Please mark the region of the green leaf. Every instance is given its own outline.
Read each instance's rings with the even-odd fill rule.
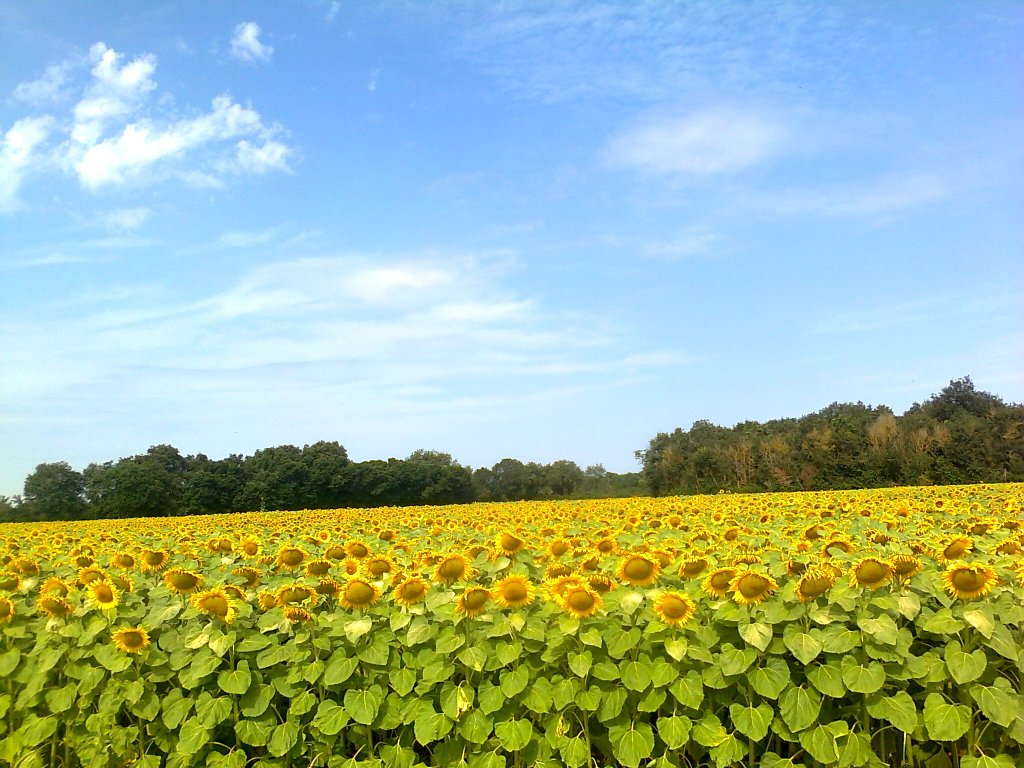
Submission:
[[[478,707],[486,714],[490,714],[500,709],[504,704],[506,700],[504,694],[499,686],[488,685],[490,686],[481,686],[478,690]]]
[[[235,695],[242,695],[247,691],[252,680],[248,662],[243,660],[239,662],[237,668],[232,671],[223,671],[218,674],[218,685],[221,690],[227,693]]]
[[[693,740],[705,747],[713,747],[718,745],[725,741],[728,736],[728,733],[717,716],[712,713],[708,712],[694,726],[692,730],[692,736]]]
[[[493,728],[492,722],[490,718],[478,709],[473,709],[467,713],[460,721],[458,727],[459,734],[467,741],[472,744],[478,745],[482,744],[489,738]]]
[[[188,719],[182,724],[176,749],[179,753],[193,754],[199,751],[209,741],[210,733],[208,728],[201,718],[195,716]]]
[[[762,623],[753,623],[740,626],[739,635],[750,645],[756,648],[760,651],[765,651],[770,643],[773,635],[772,629],[769,625]]]
[[[954,617],[949,608],[942,608],[929,615],[920,614],[916,622],[924,631],[935,634],[942,635],[950,635],[959,631],[964,628],[964,622]]]
[[[578,653],[570,653],[567,658],[570,670],[578,677],[585,678],[592,667],[593,661],[592,653],[588,650]]]
[[[900,730],[907,734],[912,734],[918,725],[918,713],[913,698],[905,691],[900,691],[891,696],[871,696],[867,701],[867,710],[872,717],[887,721]]]
[[[781,695],[779,701],[781,718],[793,733],[798,733],[807,728],[817,720],[820,711],[821,697],[815,690],[802,687],[791,687]]]
[[[20,725],[19,732],[24,746],[29,747],[36,746],[52,736],[58,727],[59,721],[55,716],[40,717],[31,713]]]
[[[316,714],[312,721],[312,726],[321,733],[327,736],[332,736],[340,732],[348,723],[350,719],[348,714],[344,707],[331,700],[323,700],[318,705]]]
[[[168,694],[161,704],[161,710],[162,714],[161,719],[165,727],[171,730],[176,730],[187,715],[193,704],[192,699],[185,697],[180,689],[173,688]]]
[[[324,671],[323,683],[327,686],[337,685],[342,683],[349,679],[358,666],[358,659],[348,656],[344,650],[339,649],[332,654],[328,661]]]
[[[774,713],[773,708],[764,702],[756,706],[733,703],[729,707],[730,717],[737,731],[748,737],[752,741],[759,742],[767,735]]]
[[[962,685],[978,679],[984,672],[987,666],[987,660],[984,651],[980,649],[976,650],[969,654],[963,652],[959,642],[953,641],[946,644],[944,656],[945,662],[951,676],[957,683]]]
[[[273,726],[263,721],[246,719],[236,722],[235,727],[235,732],[241,742],[249,746],[258,747],[266,746],[269,740]]]
[[[843,681],[843,672],[840,666],[836,664],[824,664],[808,669],[806,673],[808,681],[820,692],[833,698],[842,698],[845,694],[847,689]]]
[[[240,700],[240,710],[243,715],[247,717],[259,717],[266,711],[275,695],[275,690],[272,685],[258,684],[253,686],[244,694]]]
[[[306,690],[301,692],[292,698],[286,717],[288,720],[293,721],[299,720],[303,715],[310,711],[317,702],[316,696],[310,691]]]
[[[616,629],[607,633],[605,638],[607,645],[609,655],[617,659],[621,659],[631,650],[636,647],[642,636],[641,631],[634,627],[625,632],[620,629]]]
[[[954,741],[962,737],[968,731],[970,720],[970,711],[966,706],[948,704],[940,693],[931,693],[926,697],[924,709],[924,720],[928,735],[932,739],[938,741]]]
[[[613,739],[613,754],[620,763],[628,768],[637,768],[642,760],[646,759],[652,754],[654,746],[654,736],[650,725],[646,723],[634,723],[631,727],[625,730],[618,739]]]
[[[965,620],[987,639],[992,637],[995,629],[996,623],[992,609],[986,606],[965,610],[962,615]]]
[[[365,690],[348,689],[344,697],[344,705],[347,712],[354,721],[363,725],[370,725],[377,715],[382,699],[379,689],[375,686]]]
[[[764,667],[755,668],[750,674],[749,679],[754,690],[763,697],[776,700],[780,694],[790,682],[791,678],[789,667],[784,661],[778,658],[769,658]]]
[[[510,670],[505,672],[500,675],[500,687],[502,692],[506,698],[513,698],[523,691],[529,683],[529,669],[525,665],[514,670]]]
[[[347,622],[344,626],[344,632],[350,643],[354,643],[360,638],[369,633],[372,629],[372,621],[369,617],[364,617]]]
[[[799,739],[801,746],[818,762],[829,764],[837,763],[839,759],[839,747],[837,743],[838,737],[848,732],[848,727],[839,734],[833,727],[837,723],[831,723],[827,725],[819,725],[800,734]],[[845,726],[845,722],[840,725]]]
[[[453,728],[453,721],[443,714],[436,712],[430,704],[426,704],[421,709],[414,721],[414,735],[418,743],[425,746],[444,737]]]
[[[518,751],[524,749],[532,740],[534,733],[531,723],[523,718],[499,722],[494,724],[494,733],[502,747],[507,751]]]
[[[698,671],[690,669],[684,677],[680,677],[670,686],[669,690],[678,702],[694,710],[699,709],[704,698],[703,679]]]
[[[673,716],[659,718],[657,722],[658,735],[670,750],[680,749],[688,743],[692,726],[692,722],[689,718],[684,716],[675,715]]]
[[[733,676],[743,674],[753,664],[757,657],[756,652],[749,648],[738,649],[727,643],[722,646],[720,651],[718,668],[724,676]]]
[[[591,758],[591,754],[584,739],[577,737],[569,738],[559,749],[563,761],[568,768],[578,768],[590,762]]]
[[[861,618],[858,622],[858,626],[876,642],[886,645],[895,645],[898,638],[898,628],[894,620],[886,614],[875,618]]]
[[[869,694],[874,693],[884,686],[886,678],[885,670],[882,664],[878,662],[871,662],[866,666],[853,663],[851,658],[847,656],[842,667],[842,674],[843,682],[849,690],[856,693]]]
[[[788,632],[784,634],[784,642],[786,646],[790,651],[799,661],[805,665],[809,664],[823,649],[823,645],[821,641],[808,633],[798,632]]]
[[[678,638],[671,638],[665,640],[664,646],[667,653],[676,661],[680,661],[686,656],[688,645],[685,639]]]
[[[628,689],[639,692],[644,690],[651,685],[652,680],[649,666],[635,661],[627,661],[620,664],[620,678],[623,685]]]
[[[1019,706],[1019,699],[1013,691],[994,686],[983,686],[979,685],[969,687],[970,695],[978,704],[983,714],[990,720],[1000,726],[1008,728],[1018,716]]]
[[[962,757],[960,763],[961,768],[1015,768],[1013,758],[1005,754],[1001,754],[990,757],[986,756],[970,757],[968,756]]]
[[[76,685],[70,684],[45,692],[45,698],[50,712],[56,714],[68,710],[74,703],[77,697]]]
[[[299,730],[297,725],[289,720],[276,726],[271,733],[267,746],[268,751],[275,757],[282,757],[297,743],[299,735]]]
[[[475,646],[470,646],[462,649],[456,657],[466,666],[478,672],[483,670],[487,662],[487,655],[482,649]]]
[[[728,734],[722,742],[710,750],[711,757],[714,761],[717,768],[726,768],[734,765],[743,758],[746,753],[746,745],[733,734]]]
[[[16,669],[21,655],[18,648],[12,648],[0,655],[0,678],[6,678]]]
[[[416,672],[407,667],[403,667],[391,674],[389,679],[392,688],[400,696],[404,698],[412,691],[416,684]]]

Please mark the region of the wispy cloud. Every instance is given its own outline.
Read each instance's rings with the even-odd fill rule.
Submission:
[[[136,229],[140,227],[149,219],[151,212],[149,208],[143,207],[137,207],[133,208],[119,209],[104,214],[103,218],[104,224],[110,229],[117,231],[127,231]]]
[[[606,161],[613,167],[628,168],[651,174],[668,174],[701,177],[735,173],[760,163],[780,152],[785,143],[787,132],[779,122],[757,114],[735,109],[718,108],[681,116],[649,118],[611,138],[605,150]]]
[[[86,62],[72,60],[49,66],[41,78],[24,82],[15,89],[16,100],[39,107],[54,102],[77,87],[80,96],[67,115],[35,115],[18,120],[3,134],[0,143],[0,211],[8,212],[16,208],[18,192],[27,176],[60,170],[76,178],[84,189],[95,192],[108,187],[142,183],[150,184],[176,178],[190,185],[212,188],[224,186],[224,176],[289,171],[294,149],[284,142],[282,127],[267,122],[253,106],[240,104],[227,94],[215,96],[206,112],[189,109],[185,117],[170,111],[168,93],[151,105],[158,88],[155,78],[158,62],[154,55],[145,53],[130,58],[100,42],[91,47]]]
[[[237,59],[244,62],[263,61],[269,61],[273,53],[274,48],[260,41],[261,28],[256,22],[248,21],[237,25],[230,43],[231,55]]]
[[[754,194],[755,200],[770,210],[783,214],[815,214],[839,216],[860,216],[895,213],[948,199],[960,191],[952,179],[942,172],[891,172],[867,183],[809,189],[785,189],[775,192]]]

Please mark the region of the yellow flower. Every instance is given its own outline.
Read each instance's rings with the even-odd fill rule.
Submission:
[[[632,554],[622,560],[616,575],[619,580],[634,586],[648,586],[656,582],[661,571],[661,566],[659,561],[642,554]]]
[[[695,605],[691,598],[686,594],[674,591],[666,591],[659,595],[654,604],[654,611],[661,621],[671,626],[680,626],[688,622],[695,612]]]
[[[826,593],[835,584],[836,576],[830,569],[819,567],[811,567],[804,572],[796,587],[796,595],[801,602],[809,602]]]
[[[67,597],[71,590],[71,586],[63,580],[55,577],[51,577],[44,582],[40,589],[40,593],[46,595],[54,595],[58,597]]]
[[[945,590],[952,596],[961,599],[968,599],[988,594],[995,586],[997,582],[996,572],[991,568],[979,563],[969,564],[951,564],[942,575]]]
[[[316,590],[305,585],[295,583],[283,586],[277,591],[277,603],[282,606],[294,604],[301,604],[313,598],[316,594]]]
[[[0,591],[15,592],[20,590],[23,582],[20,574],[13,572],[6,571],[0,573]]]
[[[105,579],[96,579],[86,584],[87,598],[90,604],[94,607],[103,610],[114,610],[120,604],[120,594],[118,589],[109,581]]]
[[[330,560],[324,558],[320,558],[309,561],[306,565],[305,570],[306,575],[311,576],[324,576],[329,572],[333,564]]]
[[[467,579],[471,573],[471,569],[469,564],[465,557],[459,554],[455,554],[445,558],[439,562],[435,571],[434,580],[440,583],[446,584],[450,584],[456,581]]]
[[[382,555],[376,555],[367,558],[364,562],[364,566],[367,573],[375,579],[383,578],[384,574],[391,573],[394,569],[394,565],[390,558]]]
[[[850,586],[854,587],[859,586],[873,590],[878,589],[888,583],[893,575],[891,567],[879,558],[867,557],[858,561],[851,570]]]
[[[460,597],[456,606],[456,612],[464,615],[469,618],[473,618],[483,613],[492,596],[488,589],[481,587],[469,587]]]
[[[69,601],[62,597],[44,594],[37,599],[37,608],[43,613],[51,617],[65,617],[71,614],[73,607]]]
[[[379,597],[379,592],[373,584],[365,580],[356,578],[348,580],[339,596],[339,600],[344,607],[349,608],[364,609],[376,603]]]
[[[136,654],[140,653],[150,646],[150,637],[147,631],[140,626],[138,627],[124,627],[115,632],[112,636],[113,641],[116,647],[120,650],[127,653]]]
[[[402,606],[409,606],[422,602],[425,598],[430,586],[428,582],[418,577],[412,577],[403,581],[394,588],[393,595],[393,599]]]
[[[688,579],[696,578],[706,571],[709,566],[707,559],[703,557],[691,557],[684,560],[680,565],[678,574],[681,578]]]
[[[289,606],[284,608],[283,612],[286,619],[292,623],[299,623],[312,621],[313,617],[311,613],[304,608],[295,606]]]
[[[217,587],[194,595],[192,601],[195,608],[202,613],[222,620],[226,623],[230,623],[234,620],[236,612],[235,601],[224,589]]]
[[[15,613],[14,603],[10,599],[3,595],[0,595],[0,624],[4,624],[9,622],[12,620]]]
[[[600,595],[587,586],[582,584],[575,586],[571,586],[565,590],[561,600],[561,608],[576,618],[585,618],[592,615],[602,608],[603,602]]]
[[[200,574],[181,568],[171,568],[164,574],[164,582],[166,587],[171,591],[177,594],[189,594],[201,587],[204,581],[204,577]]]
[[[771,595],[778,587],[778,583],[769,575],[750,569],[737,573],[729,583],[729,587],[734,601],[742,605],[751,605],[761,603]]]
[[[256,568],[245,566],[233,569],[232,574],[243,579],[246,587],[255,588],[260,584],[262,574],[260,570]]]
[[[241,542],[239,549],[241,556],[246,559],[251,559],[259,557],[262,553],[262,545],[257,539],[251,538],[246,538]]]
[[[922,570],[923,565],[920,559],[912,555],[898,554],[891,558],[890,563],[895,577],[902,582],[907,580]]]
[[[736,568],[718,568],[709,574],[702,583],[702,588],[705,593],[713,597],[721,598],[726,596],[731,582],[737,573]]]
[[[970,539],[966,537],[954,537],[944,542],[938,553],[938,559],[943,562],[951,562],[963,558],[973,549],[973,545]]]
[[[510,575],[501,580],[494,585],[493,590],[499,603],[505,608],[521,607],[530,605],[535,600],[535,587],[527,576],[519,575]]]
[[[525,541],[521,538],[509,532],[502,532],[497,535],[496,540],[497,546],[500,551],[506,555],[511,555],[517,553],[525,547]]]
[[[279,551],[276,560],[279,567],[286,570],[293,570],[299,568],[306,558],[306,553],[300,548],[293,546],[286,546]]]
[[[168,563],[170,556],[166,550],[158,550],[144,549],[141,554],[142,563],[141,568],[146,573],[161,571]]]

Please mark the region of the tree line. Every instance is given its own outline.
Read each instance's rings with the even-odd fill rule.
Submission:
[[[543,465],[506,458],[489,468],[472,469],[456,462],[449,453],[419,449],[406,458],[352,462],[340,443],[323,441],[300,448],[290,444],[259,450],[250,456],[234,455],[215,460],[202,454],[183,456],[173,445],[154,445],[146,453],[100,464],[92,463],[79,473],[66,462],[41,463],[25,480],[23,495],[12,499],[0,497],[0,521],[66,520],[229,513],[259,510],[290,510],[450,504],[492,500],[505,501],[581,497],[631,496],[644,493],[639,473],[614,474],[597,465],[584,469],[566,459]]]
[[[977,390],[969,377],[955,379],[924,403],[916,403],[900,416],[884,405],[874,407],[860,403],[834,403],[813,414],[765,422],[747,421],[728,428],[697,420],[690,429],[657,434],[646,449],[636,452],[648,490],[654,495],[712,493],[722,490],[742,492],[843,489],[911,485],[937,485],[1024,481],[1024,405],[1006,403],[998,396]]]

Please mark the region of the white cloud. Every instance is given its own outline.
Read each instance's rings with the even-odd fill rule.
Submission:
[[[776,121],[753,113],[730,109],[712,109],[684,116],[651,118],[643,121],[612,138],[605,150],[606,161],[614,167],[629,168],[652,174],[674,174],[696,176],[708,176],[735,173],[767,160],[781,150],[788,132]]]
[[[328,10],[325,16],[325,21],[329,24],[335,21],[341,9],[341,4],[336,0],[332,0],[328,8]]]
[[[156,57],[150,54],[142,55],[123,65],[124,56],[100,42],[90,48],[90,60],[95,63],[91,71],[92,80],[83,97],[74,108],[75,124],[70,136],[76,144],[89,145],[96,143],[102,135],[106,125],[111,121],[128,116],[136,109],[145,96],[157,87],[152,78],[156,68]]]
[[[279,141],[268,140],[259,145],[253,143],[247,140],[241,140],[236,145],[236,155],[233,167],[239,171],[259,174],[263,174],[271,170],[292,171],[287,160],[294,150]]]
[[[143,207],[120,209],[112,211],[104,215],[103,219],[106,226],[111,229],[120,231],[133,230],[138,228],[144,224],[149,218],[151,213],[150,209]]]
[[[75,164],[75,170],[81,183],[89,189],[96,189],[105,185],[122,183],[161,160],[178,156],[208,143],[232,139],[241,135],[264,134],[268,132],[258,112],[235,103],[230,96],[222,95],[213,100],[211,111],[198,117],[182,120],[162,129],[147,119],[126,125],[119,135],[106,139],[87,148]]]
[[[259,40],[261,30],[258,24],[252,21],[239,23],[236,27],[230,45],[231,55],[244,62],[261,61],[268,61],[273,53],[273,48]]]
[[[62,100],[70,94],[70,90],[66,87],[68,72],[71,67],[71,62],[65,62],[48,66],[43,75],[34,80],[20,83],[15,89],[12,95],[14,99],[36,106],[41,106]]]
[[[0,144],[0,211],[11,211],[17,206],[17,195],[25,172],[33,161],[38,149],[46,140],[53,121],[48,117],[32,117],[17,121],[6,131]]]

